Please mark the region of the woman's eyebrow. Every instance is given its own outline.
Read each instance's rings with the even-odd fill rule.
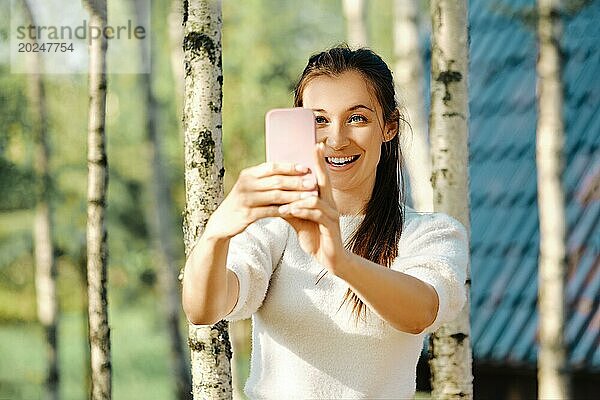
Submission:
[[[346,112],[353,111],[357,109],[362,108],[369,110],[369,111],[374,112],[374,110],[362,104],[359,104],[352,106],[346,110]],[[323,109],[311,109],[316,112],[320,112],[327,113],[327,111]]]
[[[362,108],[366,109],[372,112],[374,112],[374,110],[366,106],[361,104],[357,104],[349,108],[347,111],[353,111],[357,109]]]

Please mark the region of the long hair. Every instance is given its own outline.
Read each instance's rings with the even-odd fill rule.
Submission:
[[[407,124],[398,107],[392,73],[382,58],[368,48],[350,49],[347,44],[343,43],[325,51],[311,56],[294,90],[294,106],[301,107],[303,91],[308,83],[314,78],[320,76],[338,76],[347,71],[355,71],[361,74],[367,82],[383,111],[382,135],[386,123],[396,122],[399,130],[392,140],[382,142],[380,160],[377,166],[375,182],[371,196],[361,212],[365,214],[364,219],[346,243],[346,248],[354,253],[378,264],[389,267],[398,254],[398,242],[400,238],[404,221],[404,180],[402,172],[402,160],[399,142],[400,128]],[[366,307],[359,297],[349,288],[346,293],[340,307],[347,301],[353,301],[352,312],[355,316],[355,323],[360,317],[362,311],[366,314]]]

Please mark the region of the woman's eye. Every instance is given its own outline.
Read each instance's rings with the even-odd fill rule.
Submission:
[[[351,122],[365,122],[367,121],[365,117],[361,115],[355,114],[357,115],[352,115],[349,120]]]
[[[327,122],[325,118],[321,116],[317,116],[316,118],[315,116],[315,122],[318,124]]]

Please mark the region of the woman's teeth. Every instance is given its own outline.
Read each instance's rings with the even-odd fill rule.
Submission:
[[[331,164],[333,165],[340,166],[348,164],[358,159],[359,155],[355,155],[355,156],[336,158],[338,157],[326,157],[326,161]]]

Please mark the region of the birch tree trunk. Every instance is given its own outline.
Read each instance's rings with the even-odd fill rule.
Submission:
[[[108,182],[108,165],[105,142],[105,123],[107,79],[106,74],[106,54],[108,43],[103,34],[99,37],[90,39],[89,52],[89,92],[88,141],[87,248],[87,257],[89,332],[91,354],[92,388],[91,399],[111,399],[111,358],[107,303],[107,233],[105,225],[105,213]],[[103,31],[107,23],[107,0],[85,0],[85,4],[89,11],[89,26]]]
[[[567,373],[566,354],[564,335],[565,313],[566,236],[564,191],[561,182],[561,177],[564,167],[563,153],[564,139],[563,104],[563,92],[561,78],[561,54],[559,45],[562,32],[560,0],[538,0],[538,28],[539,54],[537,62],[537,76],[538,111],[536,153],[540,234],[539,279],[538,301],[540,320],[538,366],[538,399],[570,399],[569,381]]]
[[[468,90],[467,86],[468,78],[467,5],[465,0],[432,0],[430,4],[432,20],[431,91],[430,137],[432,157],[432,179],[434,210],[453,216],[465,226],[470,237],[468,183]],[[439,328],[430,338],[430,365],[432,377],[432,398],[439,399],[462,398],[472,398],[472,360],[469,319],[470,301],[470,266],[468,266],[466,284],[467,302],[456,320]]]
[[[187,256],[201,235],[209,217],[223,199],[223,179],[224,173],[222,147],[222,120],[221,116],[223,75],[222,74],[222,47],[221,38],[222,16],[220,0],[184,0],[184,30],[185,88],[183,114],[185,161],[186,204],[183,224],[185,248]],[[193,393],[195,399],[230,399],[232,395],[232,384],[230,362],[232,354],[227,321],[221,321],[213,326],[189,326],[189,344],[191,352]]]
[[[77,258],[77,267],[83,288],[88,288],[87,275],[87,249],[83,243]],[[82,330],[86,338],[89,338],[90,327],[89,326],[89,298],[86,290],[82,290],[81,294]],[[91,393],[91,387],[92,383],[91,370],[90,368],[86,368],[83,375],[83,379],[82,383],[85,391],[85,393]],[[91,352],[89,340],[85,340],[82,354],[83,356],[84,365],[91,365]]]
[[[53,225],[51,198],[51,181],[49,167],[50,152],[48,134],[47,112],[42,60],[40,53],[31,53],[30,63],[31,69],[29,76],[29,95],[34,129],[35,163],[35,169],[37,180],[36,187],[37,191],[36,196],[37,203],[33,231],[35,270],[35,280],[38,318],[44,329],[46,338],[47,366],[47,373],[45,381],[47,399],[58,400],[59,391],[58,348],[57,344],[58,324],[58,304],[56,292],[56,278],[57,274],[52,235]],[[27,25],[32,26],[37,26],[28,0],[22,0],[22,5]],[[36,39],[30,39],[33,43]]]
[[[144,94],[146,106],[146,132],[151,174],[151,205],[148,215],[148,223],[153,240],[156,254],[160,293],[163,300],[162,308],[169,338],[171,371],[175,380],[176,392],[176,399],[191,399],[191,378],[184,346],[180,329],[180,317],[181,303],[177,280],[178,272],[175,254],[175,247],[172,222],[173,218],[172,214],[173,204],[169,191],[170,184],[166,174],[163,160],[161,138],[157,131],[157,120],[159,111],[153,89],[152,80],[154,72],[154,62],[152,49],[148,49],[143,42],[140,46],[140,57],[142,64],[147,66],[148,73],[140,74],[142,89]],[[145,7],[152,7],[146,0],[133,0],[137,20],[143,21],[146,12],[152,12]]]
[[[364,0],[343,0],[343,10],[346,22],[347,37],[348,43],[352,48],[356,47],[367,46],[368,42],[367,28],[365,23]]]
[[[433,193],[430,180],[431,174],[431,163],[425,118],[425,101],[423,97],[424,76],[422,58],[419,41],[418,16],[418,8],[415,0],[394,0],[394,44],[396,64],[395,69],[395,79],[397,87],[397,91],[404,100],[413,134],[408,137],[409,131],[401,136],[400,144],[404,161],[408,172],[411,190],[411,196],[415,210],[420,211],[433,211]]]

